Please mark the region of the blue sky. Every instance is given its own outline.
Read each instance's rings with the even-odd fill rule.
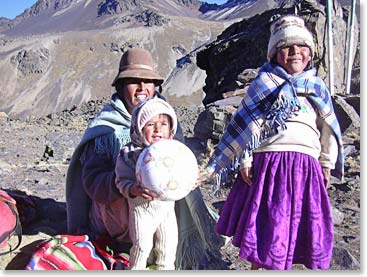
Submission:
[[[36,0],[0,0],[0,17],[4,17],[12,19],[23,12],[26,9],[30,7],[35,3],[38,1]],[[202,0],[208,3],[213,3],[222,4],[226,2],[228,0]]]
[[[216,3],[217,4],[224,4],[224,3],[228,1],[226,0],[202,0],[200,1],[206,2],[212,4]]]
[[[0,0],[0,17],[4,17],[12,19],[23,12],[26,9],[30,7],[35,3],[38,1],[36,0]]]

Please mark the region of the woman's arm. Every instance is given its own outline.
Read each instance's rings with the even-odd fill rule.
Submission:
[[[121,195],[115,185],[115,163],[109,155],[100,153],[95,153],[94,148],[94,142],[90,142],[92,143],[87,144],[82,155],[81,161],[82,165],[82,184],[86,192],[92,201],[96,201],[100,203],[105,204],[111,203],[121,197]]]

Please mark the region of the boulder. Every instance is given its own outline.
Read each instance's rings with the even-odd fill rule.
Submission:
[[[206,95],[202,104],[207,105],[223,98],[223,94],[229,91],[233,91],[239,88],[238,78],[244,70],[259,68],[266,60],[267,47],[270,35],[270,20],[275,16],[285,14],[294,14],[296,7],[288,7],[269,10],[252,17],[233,24],[226,29],[216,40],[197,53],[197,64],[201,69],[205,70],[207,75],[204,88],[203,89]],[[298,14],[304,18],[307,26],[314,35],[316,49],[316,53],[314,59],[314,65],[318,71],[318,75],[324,80],[326,84],[329,84],[328,42],[326,32],[327,26],[326,7],[320,4],[316,6],[308,5],[298,6]],[[334,1],[334,7],[332,11],[334,66],[334,92],[337,94],[345,94],[345,74],[346,68],[342,66],[337,66],[345,64],[347,54],[346,49],[347,17],[348,19],[347,11],[343,9],[337,1]],[[355,44],[352,47],[352,56],[359,60],[359,51],[357,56],[359,27],[356,20],[355,28],[353,31]],[[358,61],[354,63],[352,86],[353,94],[358,87],[359,65]]]

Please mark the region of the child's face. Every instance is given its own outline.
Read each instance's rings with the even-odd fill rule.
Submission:
[[[145,138],[149,144],[150,145],[162,139],[168,139],[172,138],[171,132],[170,119],[168,115],[164,114],[160,114],[153,117],[147,122],[143,128],[143,134]]]
[[[302,73],[307,66],[311,59],[311,55],[310,50],[307,46],[297,45],[293,45],[286,47],[282,48],[277,51],[276,58],[277,63],[285,69],[290,75],[294,76]]]

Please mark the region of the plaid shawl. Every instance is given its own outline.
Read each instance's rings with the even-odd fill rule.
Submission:
[[[258,76],[251,84],[248,90],[236,112],[233,116],[215,151],[209,161],[207,166],[209,170],[214,170],[220,174],[231,168],[237,161],[245,150],[250,153],[255,149],[264,141],[278,133],[279,127],[286,130],[286,120],[298,112],[299,106],[297,95],[304,96],[314,104],[320,117],[330,126],[333,131],[339,146],[338,158],[332,174],[342,180],[344,173],[344,167],[343,146],[340,127],[334,112],[333,106],[328,88],[320,78],[316,76],[316,71],[314,68],[306,71],[296,76],[291,76],[280,66],[270,63],[265,63],[261,68]]]

